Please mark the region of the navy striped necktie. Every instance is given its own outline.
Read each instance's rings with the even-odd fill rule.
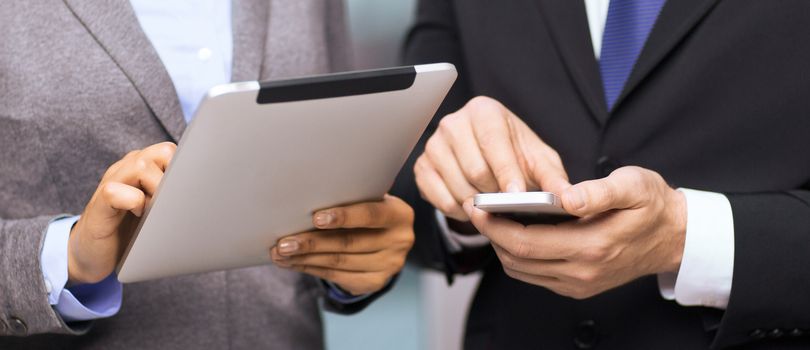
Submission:
[[[599,62],[608,110],[612,110],[613,106],[621,92],[650,33],[663,5],[666,0],[610,0],[607,19],[604,32]]]

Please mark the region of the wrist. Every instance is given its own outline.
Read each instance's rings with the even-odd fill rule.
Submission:
[[[80,271],[78,262],[76,260],[75,245],[76,247],[76,239],[78,239],[77,228],[80,224],[81,219],[75,223],[71,229],[68,239],[67,259],[68,277],[67,286],[72,286],[84,283],[83,273]]]
[[[71,230],[71,231],[68,241],[68,278],[67,286],[74,286],[84,284],[91,284],[99,282],[105,278],[108,274],[103,276],[99,273],[94,273],[92,266],[87,266],[87,262],[81,260],[81,242],[78,242],[81,238],[77,231],[82,223],[78,221]]]
[[[71,256],[69,254],[68,261],[68,276],[67,287],[71,287],[79,285],[90,284],[95,284],[102,281],[112,273],[112,271],[103,272],[89,268],[85,268]]]
[[[327,281],[334,289],[334,290],[337,294],[338,295],[343,298],[352,298],[360,296],[365,294],[356,294],[348,290],[337,283],[329,281]],[[370,293],[365,293],[368,294]]]
[[[75,239],[77,239],[72,230],[68,242],[68,279],[67,286],[73,286],[87,283],[89,279],[80,267],[80,264],[77,260],[77,254],[73,251],[76,244]]]

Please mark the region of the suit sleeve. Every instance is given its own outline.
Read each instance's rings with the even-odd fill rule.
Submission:
[[[458,78],[424,134],[401,171],[391,193],[400,197],[412,206],[416,214],[415,225],[416,242],[409,259],[423,266],[444,271],[451,282],[454,273],[464,273],[474,271],[482,266],[492,254],[490,248],[476,249],[451,255],[437,223],[434,208],[421,198],[414,179],[413,168],[416,160],[423,152],[425,142],[435,130],[441,117],[459,109],[472,97],[468,87],[468,77],[465,73],[462,42],[458,31],[452,2],[448,0],[419,0],[417,7],[417,13],[415,23],[407,35],[404,48],[404,62],[409,65],[446,62],[454,64],[459,72]]]
[[[8,220],[0,218],[0,336],[25,336],[42,333],[79,334],[85,332],[89,323],[78,323],[69,328],[50,304],[41,267],[40,253],[47,228],[50,222],[58,216],[42,216],[37,218]]]
[[[727,194],[732,207],[734,219],[735,243],[734,271],[728,307],[722,317],[714,344],[715,349],[765,339],[790,338],[810,334],[810,275],[807,270],[810,265],[810,191],[806,190],[751,194]]]

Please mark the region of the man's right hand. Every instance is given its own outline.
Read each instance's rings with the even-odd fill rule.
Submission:
[[[142,150],[133,151],[107,169],[97,189],[87,205],[79,220],[71,231],[68,248],[68,272],[70,284],[97,283],[111,274],[118,263],[125,247],[134,230],[137,220],[143,213],[146,205],[154,194],[176,149],[176,144],[165,142],[150,146]]]
[[[524,122],[499,102],[487,97],[476,97],[455,113],[449,114],[442,119],[436,132],[428,139],[424,152],[418,159],[414,167],[417,184],[423,197],[446,216],[459,221],[469,221],[462,207],[464,201],[478,193],[497,192],[518,192],[540,188],[560,195],[570,184],[560,158],[556,151],[543,142]]]

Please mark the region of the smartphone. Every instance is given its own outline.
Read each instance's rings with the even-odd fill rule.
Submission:
[[[566,212],[563,207],[560,198],[556,195],[550,192],[517,192],[515,193],[489,193],[477,194],[474,198],[474,206],[479,209],[495,215],[507,218],[521,223],[525,225],[538,224],[554,224],[577,219],[577,217]]]

